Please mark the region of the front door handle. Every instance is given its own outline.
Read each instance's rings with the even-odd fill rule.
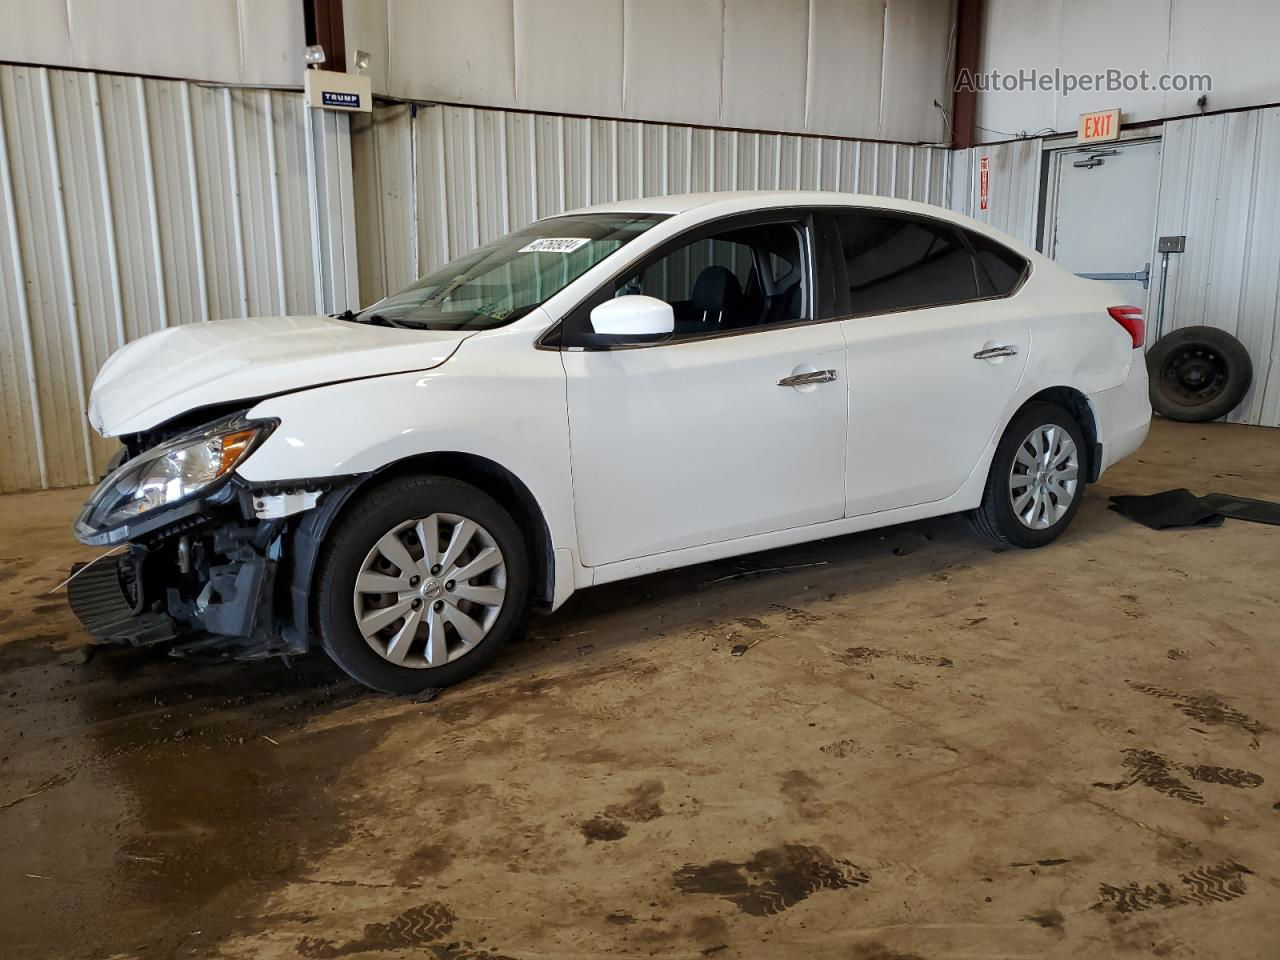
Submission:
[[[976,359],[985,360],[1003,357],[1015,356],[1018,352],[1016,347],[1012,345],[998,345],[979,350],[972,355]]]
[[[832,382],[837,379],[837,372],[831,369],[797,374],[780,379],[777,385],[785,387],[794,387]]]

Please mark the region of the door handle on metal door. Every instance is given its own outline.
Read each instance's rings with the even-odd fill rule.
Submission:
[[[798,374],[782,378],[778,382],[778,386],[793,387],[833,382],[838,378],[835,370],[829,369]]]
[[[1018,352],[1016,347],[1012,345],[1000,345],[982,349],[972,354],[975,359],[985,360],[1002,357],[1015,356]]]

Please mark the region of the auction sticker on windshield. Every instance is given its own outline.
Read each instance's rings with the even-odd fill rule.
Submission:
[[[534,252],[545,252],[568,253],[573,252],[589,242],[589,238],[579,238],[560,237],[556,238],[543,238],[535,240],[519,249],[519,253]]]

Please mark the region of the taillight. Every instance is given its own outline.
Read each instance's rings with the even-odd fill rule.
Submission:
[[[1132,305],[1108,307],[1108,314],[1130,334],[1133,348],[1143,347],[1145,334],[1143,312],[1142,308]]]

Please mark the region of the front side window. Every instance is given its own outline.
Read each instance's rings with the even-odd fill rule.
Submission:
[[[809,319],[807,272],[805,268],[805,225],[789,220],[730,229],[686,243],[648,263],[614,283],[613,295],[644,294],[671,304],[675,315],[675,339],[791,323]]]
[[[881,313],[973,300],[979,296],[973,260],[957,231],[942,223],[899,216],[860,212],[836,215],[841,248],[846,269],[850,313],[855,315]]]
[[[665,218],[660,215],[624,215],[580,214],[547,219],[510,234],[453,261],[355,315],[358,321],[433,330],[485,330],[509,324],[530,312],[596,264]]]

